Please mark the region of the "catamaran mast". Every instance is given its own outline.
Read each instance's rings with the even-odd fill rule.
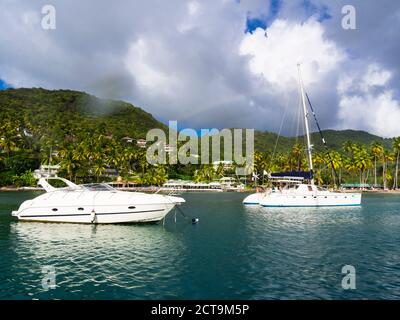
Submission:
[[[300,64],[298,64],[299,86],[300,84],[301,96],[303,109],[305,128],[306,132],[307,144],[307,153],[308,159],[309,169],[312,174],[313,171],[312,151],[312,147],[310,137],[308,119],[308,113],[306,105],[306,100],[303,83],[301,75]],[[314,180],[312,178],[311,183],[314,184]]]

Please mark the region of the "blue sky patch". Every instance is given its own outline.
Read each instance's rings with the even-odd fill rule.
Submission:
[[[0,90],[3,90],[9,88],[10,86],[5,82],[1,79],[0,80]]]
[[[281,7],[281,1],[283,0],[271,0],[269,13],[267,16],[265,15],[251,17],[249,12],[246,22],[246,28],[245,32],[247,33],[251,33],[257,29],[257,28],[261,28],[265,30],[272,22],[276,17],[278,14]]]
[[[331,19],[332,17],[329,12],[328,7],[324,6],[325,5],[319,6],[316,5],[309,0],[303,0],[303,6],[305,10],[307,17],[313,16],[317,16],[317,21],[322,22],[326,20]]]
[[[245,33],[253,33],[257,28],[261,28],[265,30],[273,21],[277,16],[282,6],[282,0],[271,0],[269,14],[267,15],[257,15],[249,11],[246,23],[246,28]],[[303,0],[302,5],[303,8],[307,17],[315,16],[318,22],[322,22],[326,20],[331,19],[332,17],[327,6],[314,4],[311,0]]]
[[[266,21],[261,18],[251,18],[247,17],[246,25],[246,29],[245,32],[247,33],[251,33],[257,29],[257,28],[261,28],[265,30],[267,26],[266,23]]]

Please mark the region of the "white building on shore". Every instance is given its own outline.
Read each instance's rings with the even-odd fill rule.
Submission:
[[[240,191],[244,190],[244,185],[236,181],[236,179],[229,177],[224,177],[219,180],[213,181],[209,183],[198,183],[190,181],[178,180],[170,180],[164,184],[161,188],[162,191],[173,191],[180,192],[189,191],[187,192],[194,191],[214,192],[233,191]]]
[[[60,167],[60,165],[48,165],[42,164],[39,168],[39,169],[34,170],[33,176],[37,179],[48,177],[57,177]]]

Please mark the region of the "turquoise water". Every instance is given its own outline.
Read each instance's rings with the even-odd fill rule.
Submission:
[[[241,201],[247,195],[238,193],[194,194],[183,195],[187,202],[182,208],[186,213],[200,218],[199,225],[192,225],[179,215],[175,225],[173,213],[169,215],[164,227],[160,224],[144,225],[84,225],[17,222],[10,215],[10,211],[15,208],[24,200],[34,197],[36,193],[22,192],[2,192],[0,196],[0,299],[400,299],[400,195],[364,195],[362,208],[296,209],[272,209],[242,206]],[[341,285],[342,277],[341,270],[344,265],[353,265],[356,269],[356,290],[343,290]],[[42,266],[53,266],[56,271],[56,288],[47,291],[42,288]]]

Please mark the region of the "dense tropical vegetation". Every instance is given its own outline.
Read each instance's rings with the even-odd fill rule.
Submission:
[[[59,174],[77,182],[112,180],[119,176],[122,181],[132,181],[143,184],[160,185],[168,179],[191,179],[198,182],[209,182],[224,176],[235,175],[235,165],[230,167],[207,165],[150,165],[145,157],[146,150],[136,144],[136,139],[144,138],[149,129],[158,128],[166,130],[166,126],[141,109],[121,101],[103,100],[81,92],[66,90],[22,89],[0,90],[0,185],[35,185],[36,182],[32,175],[33,170],[50,161],[54,164],[59,163],[61,167]],[[385,139],[360,131],[337,131],[330,130],[323,132],[333,148],[328,156],[315,136],[314,169],[316,182],[321,185],[339,185],[343,183],[368,183],[389,188],[398,188],[398,177],[400,154],[400,138]],[[307,162],[303,145],[298,143],[303,137],[294,138],[280,137],[278,148],[273,152],[277,138],[276,134],[265,132],[255,132],[255,170],[263,180],[263,172],[307,170]],[[113,176],[110,171],[118,172]],[[132,141],[123,137],[131,137]]]
[[[398,189],[398,178],[400,151],[400,137],[393,138],[393,143],[392,148],[385,148],[381,142],[374,141],[368,145],[355,142],[349,140],[344,143],[341,149],[337,150],[323,151],[318,151],[314,153],[313,158],[314,170],[316,183],[322,185],[339,186],[345,182],[350,183],[363,185],[368,184],[378,187]],[[297,171],[309,169],[305,154],[305,150],[301,145],[295,144],[290,152],[283,153],[279,153],[273,158],[269,152],[262,153],[256,151],[255,160],[256,172]]]

